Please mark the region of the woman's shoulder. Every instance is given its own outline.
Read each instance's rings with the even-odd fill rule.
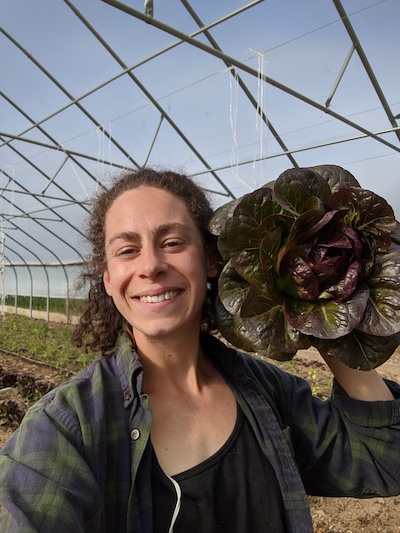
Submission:
[[[44,406],[62,398],[66,399],[70,402],[78,401],[80,402],[84,401],[89,402],[106,393],[110,397],[116,390],[119,394],[126,383],[128,383],[135,370],[140,364],[136,353],[128,343],[123,340],[118,343],[113,351],[104,355],[99,356],[95,359],[84,369],[44,396],[38,405]]]
[[[222,366],[225,371],[236,376],[245,375],[247,379],[251,379],[259,381],[268,388],[275,387],[281,388],[283,386],[286,390],[300,379],[278,367],[278,364],[260,355],[243,351],[229,345],[222,339],[208,335],[204,342],[207,350],[217,363]]]
[[[96,358],[90,365],[58,386],[47,393],[33,405],[30,411],[39,412],[47,409],[53,405],[60,405],[63,409],[67,410],[80,403],[88,402],[95,395],[101,394],[106,387],[106,383],[112,381],[116,378],[115,363],[115,355],[109,355]]]
[[[9,446],[15,446],[17,442],[34,433],[38,435],[38,439],[58,439],[57,435],[63,435],[79,449],[83,447],[93,448],[95,442],[106,442],[109,437],[117,432],[126,433],[125,427],[130,415],[124,383],[129,383],[128,369],[121,367],[117,351],[97,358],[85,369],[45,395],[28,410],[19,428],[15,433],[15,438],[9,439]]]

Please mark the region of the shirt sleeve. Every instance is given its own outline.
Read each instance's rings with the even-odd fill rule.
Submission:
[[[3,510],[0,516],[0,531],[10,533],[27,533],[40,532],[47,533],[51,531],[79,533],[85,531],[99,531],[100,496],[93,475],[79,450],[79,445],[49,417],[39,403],[29,410],[20,426],[6,444],[0,454],[0,500],[3,506]]]
[[[295,453],[305,487],[308,494],[327,496],[344,496],[362,498],[399,495],[400,491],[400,385],[387,381],[395,400],[367,402],[350,398],[335,380],[330,400],[322,401],[312,395],[308,383],[296,378],[291,384],[291,398],[289,410],[290,425]]]

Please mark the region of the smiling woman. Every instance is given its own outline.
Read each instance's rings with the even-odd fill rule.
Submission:
[[[59,529],[64,531],[137,533],[208,532],[312,533],[312,527],[307,494],[356,497],[389,496],[400,493],[399,457],[400,385],[382,379],[375,370],[363,372],[350,368],[326,354],[322,354],[335,376],[331,398],[323,402],[314,397],[308,383],[258,358],[229,347],[212,336],[220,265],[215,239],[208,228],[213,213],[203,192],[186,175],[144,169],[123,173],[109,189],[95,198],[87,234],[93,250],[83,279],[91,285],[88,302],[74,333],[75,343],[91,347],[104,354],[79,375],[43,397],[25,416],[24,421],[0,453],[0,500],[5,508],[0,517],[0,531],[11,532],[29,531],[45,533]]]
[[[90,288],[87,307],[74,334],[74,341],[81,347],[85,341],[93,349],[103,352],[113,348],[121,330],[130,327],[124,316],[119,313],[111,296],[107,295],[103,277],[107,271],[108,260],[105,249],[112,245],[114,255],[119,241],[120,248],[119,253],[126,256],[129,249],[120,246],[124,237],[131,247],[140,237],[129,224],[129,215],[141,221],[158,210],[154,202],[154,192],[166,191],[173,196],[171,211],[157,229],[160,239],[167,231],[178,230],[178,226],[173,222],[176,205],[183,203],[187,212],[185,216],[190,218],[191,231],[198,232],[205,250],[216,258],[216,238],[208,231],[208,225],[212,212],[208,199],[202,190],[186,176],[169,171],[157,172],[151,169],[144,169],[139,172],[128,173],[121,179],[116,181],[111,189],[95,198],[87,233],[88,239],[92,246],[92,252],[82,279],[82,285],[89,281]],[[106,215],[111,208],[121,219],[125,212],[127,227],[123,226],[106,241],[107,224],[111,217]],[[150,188],[150,194],[142,194],[145,198],[133,205],[129,205],[129,200],[124,201],[119,196],[132,195],[133,190]],[[212,321],[207,299],[203,304],[203,328]],[[209,278],[211,292],[216,293],[216,278]],[[117,200],[124,203],[124,212],[114,205]],[[181,232],[190,230],[186,223],[181,226]],[[169,242],[166,248],[174,248],[174,242]]]
[[[105,224],[106,264],[104,275],[104,283],[107,294],[112,297],[114,303],[120,313],[131,326],[135,342],[143,349],[144,344],[161,335],[164,343],[172,334],[175,342],[182,342],[182,336],[192,338],[198,333],[201,323],[202,309],[206,294],[207,278],[216,276],[216,266],[207,258],[200,233],[183,200],[164,190],[154,187],[142,186],[122,194],[113,202],[108,211]]]

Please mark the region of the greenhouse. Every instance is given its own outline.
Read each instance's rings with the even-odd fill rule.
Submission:
[[[216,208],[277,178],[285,169],[326,164],[340,165],[352,173],[363,186],[389,201],[398,220],[400,213],[399,177],[400,157],[400,73],[398,65],[400,3],[396,0],[343,0],[298,2],[293,0],[210,2],[179,0],[158,1],[80,0],[6,0],[2,2],[1,31],[2,83],[0,105],[0,276],[2,311],[15,312],[24,306],[32,316],[38,298],[42,302],[48,319],[52,300],[66,301],[64,311],[69,319],[72,302],[86,295],[76,290],[76,280],[85,261],[85,223],[93,193],[108,186],[112,176],[126,168],[150,167],[177,169],[188,174],[210,194]]]

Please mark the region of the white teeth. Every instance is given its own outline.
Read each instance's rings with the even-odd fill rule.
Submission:
[[[140,297],[140,301],[142,302],[149,303],[157,303],[162,302],[162,301],[171,299],[177,295],[179,291],[171,291],[155,296],[144,296]]]

